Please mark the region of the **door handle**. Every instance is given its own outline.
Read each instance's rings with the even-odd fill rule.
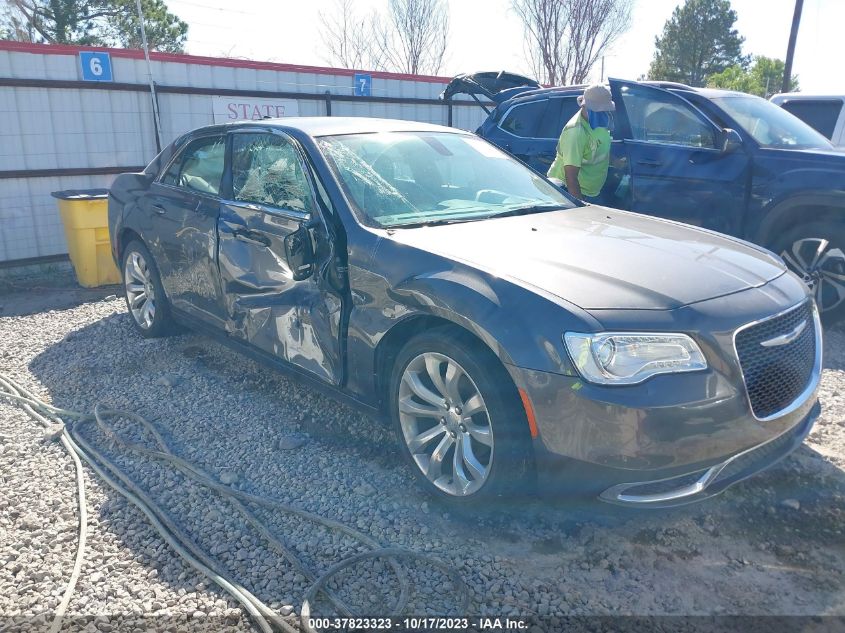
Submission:
[[[271,240],[266,236],[259,232],[247,229],[236,229],[233,233],[236,239],[248,243],[268,247],[271,245]]]
[[[166,213],[166,211],[165,207],[159,204],[153,204],[152,207],[155,213],[162,215]]]
[[[645,158],[637,161],[638,164],[640,165],[652,167],[657,167],[662,165],[662,161],[654,159],[649,159]]]

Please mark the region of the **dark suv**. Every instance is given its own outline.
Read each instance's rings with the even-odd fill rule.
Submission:
[[[845,154],[834,152],[830,142],[794,116],[764,99],[737,92],[692,88],[681,84],[608,80],[617,109],[614,115],[611,169],[602,196],[604,204],[692,224],[749,240],[775,251],[815,292],[817,301],[828,322],[845,314]],[[497,72],[457,76],[442,95],[447,98],[459,93],[486,96],[496,104],[477,133],[544,174],[551,164],[562,127],[578,110],[576,99],[585,86],[542,88],[528,77],[520,87],[512,74],[502,74],[506,81],[497,82]]]

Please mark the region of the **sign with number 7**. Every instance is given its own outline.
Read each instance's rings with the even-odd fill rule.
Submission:
[[[368,74],[364,74],[356,73],[354,76],[354,96],[371,96],[372,76]]]

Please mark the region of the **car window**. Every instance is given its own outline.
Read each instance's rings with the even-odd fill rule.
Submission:
[[[501,122],[500,127],[504,130],[516,136],[527,138],[531,138],[536,137],[537,130],[539,123],[543,117],[549,102],[549,99],[541,99],[512,107]]]
[[[223,136],[212,136],[196,139],[189,143],[174,160],[160,180],[165,184],[192,189],[196,191],[218,196],[224,168],[225,154],[225,142]]]
[[[238,133],[233,136],[232,159],[233,196],[236,201],[250,202],[303,212],[311,212],[313,207],[310,183],[305,174],[296,148],[284,137],[278,135],[263,133]]]
[[[160,179],[162,183],[174,186],[178,186],[179,182],[179,173],[181,169],[182,162],[185,152],[184,147],[183,150],[179,152],[170,164],[166,172],[162,175]]]
[[[540,123],[536,134],[538,138],[551,139],[558,139],[565,125],[575,114],[580,108],[577,103],[577,96],[556,98],[549,99],[549,104]]]
[[[832,149],[830,141],[808,125],[782,108],[762,98],[750,95],[728,93],[723,96],[712,97],[711,101],[720,107],[762,147],[778,149]]]
[[[387,132],[375,134],[353,134],[319,138],[318,144],[332,166],[354,209],[365,224],[386,227],[393,227],[432,221],[466,221],[524,209],[567,209],[573,205],[562,193],[539,175],[494,146],[472,135],[437,132]]]
[[[621,86],[621,95],[634,140],[702,148],[717,148],[716,129],[698,113],[696,109],[679,97],[670,93],[643,86]]]
[[[558,137],[563,127],[563,121],[558,130],[558,124],[560,121],[561,99],[549,99],[546,108],[535,132],[536,138],[545,138],[549,139]]]
[[[788,100],[780,105],[781,107],[806,123],[830,140],[833,136],[843,105],[842,100],[828,99],[826,100]]]

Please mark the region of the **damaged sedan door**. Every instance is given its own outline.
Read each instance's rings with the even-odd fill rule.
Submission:
[[[220,205],[220,190],[224,172],[225,138],[224,134],[210,134],[191,139],[174,158],[158,180],[152,184],[148,195],[143,200],[150,228],[148,244],[156,260],[167,297],[175,308],[216,327],[222,327],[219,282],[216,263],[216,228]]]
[[[231,199],[222,205],[218,226],[219,243],[218,256],[229,335],[335,385],[340,384],[342,375],[340,341],[343,307],[343,293],[333,286],[326,271],[333,259],[332,245],[326,225],[318,207],[309,173],[298,148],[288,136],[280,132],[245,130],[230,133],[231,169]]]

